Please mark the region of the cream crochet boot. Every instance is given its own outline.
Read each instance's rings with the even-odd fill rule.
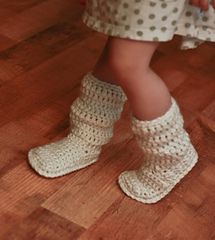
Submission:
[[[119,177],[119,184],[122,190],[130,197],[144,203],[154,203],[160,200],[167,195],[182,178],[193,168],[197,161],[198,156],[191,142],[188,134],[183,127],[184,122],[178,106],[175,100],[172,97],[172,104],[169,110],[162,116],[151,121],[141,121],[132,116],[132,129],[136,137],[138,144],[142,149],[145,155],[144,162],[138,170],[124,171]]]
[[[72,125],[70,134],[62,140],[30,150],[28,157],[29,157],[29,162],[33,169],[41,175],[52,178],[64,175],[85,167],[93,163],[98,159],[102,145],[106,144],[112,137],[114,124],[120,117],[125,102],[127,98],[120,87],[106,82],[101,81],[96,78],[89,72],[83,79],[81,83],[81,92],[79,97],[74,102],[71,107],[71,114],[70,116]]]

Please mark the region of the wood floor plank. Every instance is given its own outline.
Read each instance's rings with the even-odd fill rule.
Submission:
[[[80,15],[80,9],[81,9],[79,4],[72,1],[66,0],[63,1],[59,0],[48,0],[42,2],[39,4],[26,9],[27,10],[20,13],[21,14],[13,15],[8,19],[5,19],[5,21],[2,21],[0,25],[0,34],[1,34],[13,40],[19,42],[28,38],[36,33],[41,31],[50,26],[54,24],[61,19],[60,21],[66,17],[71,17],[72,13],[74,16],[74,12],[73,10],[76,6],[76,15]],[[48,8],[48,13],[47,11]]]
[[[215,150],[214,146],[215,142],[215,138],[214,133],[210,131],[203,125],[202,126],[201,122],[199,118],[198,119],[191,123],[192,124],[188,127],[188,131],[190,135],[192,143],[193,143],[198,153],[199,157],[197,165],[194,168],[183,180],[183,184],[179,184],[174,192],[172,197],[175,203],[186,201],[191,206],[195,207],[197,209],[204,201],[207,196],[208,195],[204,195],[205,191],[210,191],[211,187],[206,184],[202,184],[200,176],[207,168],[209,166],[214,162]],[[198,199],[198,205],[195,204],[196,198]]]
[[[11,17],[16,14],[18,14],[27,9],[31,8],[36,5],[41,4],[39,3],[43,2],[47,0],[24,0],[20,1],[12,0],[8,1],[2,0],[0,2],[1,7],[0,10],[0,15],[1,19],[5,19]]]
[[[90,227],[109,207],[113,203],[119,198],[122,197],[122,193],[116,183],[116,180],[120,172],[124,169],[129,166],[124,160],[124,155],[119,151],[120,155],[114,154],[115,158],[109,159],[109,163],[103,163],[103,167],[89,179],[85,181],[82,175],[77,176],[79,180],[78,182],[73,179],[71,180],[69,185],[65,186],[59,191],[46,201],[42,206],[48,209],[53,212],[57,213],[63,217],[68,219],[86,228]],[[100,162],[104,159],[101,157]],[[127,145],[122,145],[125,147]]]
[[[214,239],[215,235],[215,216],[214,211],[210,212],[215,206],[214,191],[211,191],[215,185],[214,177],[215,166],[214,164],[210,164],[202,171],[200,175],[196,177],[189,181],[191,188],[184,194],[182,199],[173,205],[173,208],[158,226],[155,230],[147,240],[163,239],[164,236],[166,240],[167,239],[183,239],[187,240],[190,239],[209,240]]]
[[[214,134],[215,132],[215,100],[213,100],[212,103],[207,106],[202,112],[200,116],[200,120],[202,124],[212,131]]]
[[[8,46],[4,51],[4,44],[8,45],[9,42],[13,43],[14,41],[8,41],[8,38],[2,35],[0,46],[0,79],[3,81],[8,81],[12,79],[21,74],[26,72],[58,54],[62,51],[84,40],[89,37],[93,34],[87,27],[82,24],[81,20],[72,22],[68,20],[61,19],[61,22],[57,22],[56,24],[51,26],[40,32],[35,34],[31,37],[20,43],[8,49]]]
[[[11,231],[6,232],[2,239],[7,240],[15,239],[18,240],[29,240],[29,238],[37,240],[43,240],[41,239],[52,240],[63,240],[61,239],[68,240],[76,240],[85,230],[85,229],[49,211],[41,207],[36,209],[27,217],[20,223]]]
[[[173,92],[173,93],[180,104],[182,106],[187,109],[192,109],[192,111],[196,112],[200,112],[206,108],[212,101],[214,99],[215,85],[215,81],[210,77],[205,76],[204,79],[201,74],[197,73],[197,74],[193,73],[191,77],[178,88],[174,91]]]
[[[0,163],[0,176],[2,176],[18,164],[20,164],[26,157],[27,151],[31,148],[37,145],[44,144],[52,140],[52,141],[59,136],[60,138],[59,129],[61,132],[61,134],[65,134],[69,127],[69,122],[68,113],[70,104],[74,99],[77,93],[73,93],[73,95],[64,96],[63,100],[52,103],[47,103],[47,107],[46,104],[33,114],[13,122],[7,124],[0,128],[0,135],[1,155],[2,159]],[[64,100],[64,105],[60,103]],[[63,109],[61,108],[67,104]]]
[[[112,203],[122,196],[122,194],[116,182],[117,177],[122,170],[124,169],[138,164],[139,156],[136,142],[132,140],[130,143],[130,140],[131,134],[129,129],[125,130],[125,124],[121,120],[120,125],[115,132],[115,137],[110,143],[106,145],[101,154],[98,162],[82,173],[81,171],[71,178],[64,187],[63,187],[48,199],[42,206],[86,228],[92,225],[106,210]],[[125,161],[125,156],[128,156],[133,160],[129,162]],[[117,136],[121,135],[121,139]]]
[[[81,42],[74,47],[72,47],[66,51],[56,56],[23,75],[18,77],[13,81],[6,82],[1,88],[0,103],[0,114],[4,114],[4,118],[0,120],[0,127],[12,119],[16,119],[32,111],[36,106],[38,107],[47,101],[72,91],[75,85],[79,84],[84,73],[78,69],[80,68],[86,72],[90,70],[93,64],[96,60],[96,58],[100,51],[101,47],[104,44],[103,37],[94,48],[88,50],[87,46],[93,44],[94,40],[93,38],[89,38],[85,41]],[[82,55],[84,50],[86,53],[84,60],[78,56]],[[28,90],[32,89],[32,91]]]
[[[182,239],[186,240],[191,239],[205,240],[209,240],[213,239],[214,235],[214,232],[212,232],[211,223],[207,225],[209,223],[202,218],[199,218],[197,214],[189,208],[188,207],[181,204],[181,205],[174,207],[163,220],[159,225],[156,230],[152,231],[153,232],[151,236],[146,239],[149,240],[159,240],[168,239],[166,240],[175,239]]]
[[[160,58],[155,61],[152,65],[153,68],[156,72],[164,81],[167,85],[170,91],[173,92],[173,90],[180,86],[189,76],[189,73],[186,72],[181,64],[181,57],[180,59],[177,55],[181,56],[176,52],[177,53],[175,53],[171,55],[164,55]]]
[[[0,219],[1,225],[0,238],[4,239],[2,238],[12,224],[12,226],[16,225],[37,208],[46,198],[52,194],[61,186],[66,182],[67,178],[60,178],[53,181],[37,176],[29,167],[25,157],[25,162],[20,164],[5,175],[0,179],[0,196],[1,194],[0,203],[0,213],[1,211]],[[4,220],[7,219],[7,221]]]
[[[61,135],[65,135],[68,130],[69,122],[68,115],[66,119],[65,117],[68,113],[70,102],[76,97],[69,94],[61,99],[54,103],[49,104],[34,114],[15,121],[6,125],[0,129],[1,160],[0,163],[0,192],[1,196],[0,201],[0,222],[3,223],[0,233],[0,238],[8,229],[12,229],[11,226],[15,226],[18,224],[29,214],[66,182],[68,178],[65,177],[54,181],[40,177],[33,171],[27,163],[27,153],[31,147],[47,143],[56,139]]]
[[[0,34],[0,51],[2,51],[11,47],[12,46],[16,45],[17,42],[13,40],[8,37],[4,36],[5,35]]]
[[[1,81],[9,81],[18,76],[34,68],[48,60],[52,58],[64,50],[82,41],[91,36],[87,28],[83,28],[83,23],[82,25],[80,21],[75,24],[72,24],[68,22],[63,22],[50,27],[44,31],[39,33],[15,46],[0,52],[0,77]],[[4,41],[8,44],[8,39]],[[0,45],[1,48],[1,42]]]
[[[81,23],[82,7],[78,1],[64,0],[0,0],[0,85],[0,232],[0,240],[23,240],[27,239],[46,240],[70,239],[89,240],[174,240],[215,240],[215,215],[213,210],[215,206],[214,178],[215,170],[215,80],[215,55],[213,43],[204,43],[198,49],[182,51],[178,48],[182,37],[175,36],[172,41],[161,44],[153,57],[152,67],[164,81],[179,104],[183,114],[186,128],[199,155],[198,164],[168,196],[157,204],[149,205],[143,204],[129,198],[121,191],[117,183],[117,177],[124,170],[137,168],[142,163],[144,156],[135,139],[131,130],[131,109],[127,102],[121,118],[116,124],[111,142],[104,146],[98,162],[89,167],[60,178],[48,179],[39,176],[28,166],[27,155],[30,148],[55,141],[67,135],[70,127],[69,116],[70,106],[79,94],[80,82],[84,74],[93,68],[106,41],[106,37],[89,29]]]
[[[143,239],[147,239],[147,236],[156,229],[156,227],[163,219],[167,215],[171,208],[168,203],[162,203],[154,205],[145,205],[125,197],[119,201],[118,200],[117,204],[113,204],[105,213],[99,220],[96,224],[92,225],[85,233],[80,236],[79,240],[83,240],[92,239],[96,240],[105,239],[115,239],[119,240],[130,239],[138,240]]]

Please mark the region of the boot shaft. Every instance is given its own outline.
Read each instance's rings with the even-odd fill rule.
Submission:
[[[73,125],[72,134],[73,134],[83,139],[93,145],[102,145],[107,143],[111,139],[113,135],[113,131],[114,123],[120,118],[123,108],[125,101],[128,99],[120,87],[106,82],[101,81],[96,78],[89,72],[83,79],[81,83],[80,94],[78,98],[74,101],[71,107],[70,117],[71,121],[71,125]]]

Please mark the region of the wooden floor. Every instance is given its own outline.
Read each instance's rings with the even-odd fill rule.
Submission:
[[[105,42],[105,37],[88,29],[81,24],[80,17],[83,9],[76,0],[0,0],[0,144],[0,240],[74,240],[211,240],[215,239],[215,69],[215,45],[207,43],[195,50],[182,51],[178,49],[180,38],[176,37],[173,41],[162,44],[153,59],[153,67],[160,74],[179,103],[185,118],[186,127],[200,156],[199,163],[193,170],[174,190],[167,198],[154,205],[144,205],[128,198],[120,190],[117,184],[117,176],[126,169],[133,169],[141,164],[142,154],[136,143],[129,126],[129,107],[127,103],[122,119],[116,125],[114,139],[105,146],[98,162],[88,168],[60,178],[50,180],[37,176],[27,163],[27,153],[30,148],[61,138],[69,132],[69,107],[78,94],[80,81],[83,75],[92,68]]]

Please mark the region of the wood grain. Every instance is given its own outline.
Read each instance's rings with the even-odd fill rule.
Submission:
[[[179,47],[180,37],[176,36],[172,41],[161,44],[153,58],[152,66],[165,82],[172,94],[178,101],[185,119],[185,125],[199,154],[199,161],[197,165],[171,193],[168,197],[154,205],[145,205],[128,198],[121,191],[117,183],[117,177],[124,169],[137,169],[144,157],[133,136],[130,126],[130,107],[127,103],[121,118],[115,126],[113,140],[104,146],[98,162],[87,168],[57,179],[46,179],[39,176],[29,167],[27,160],[27,152],[33,147],[60,139],[69,132],[69,107],[79,94],[80,80],[85,73],[92,69],[105,43],[106,37],[87,28],[81,22],[82,8],[77,1],[67,0],[30,0],[14,1],[0,0],[0,130],[0,240],[25,240],[29,239],[44,240],[114,240],[211,240],[215,239],[215,129],[215,57],[214,44],[206,43],[194,50],[181,51]]]

